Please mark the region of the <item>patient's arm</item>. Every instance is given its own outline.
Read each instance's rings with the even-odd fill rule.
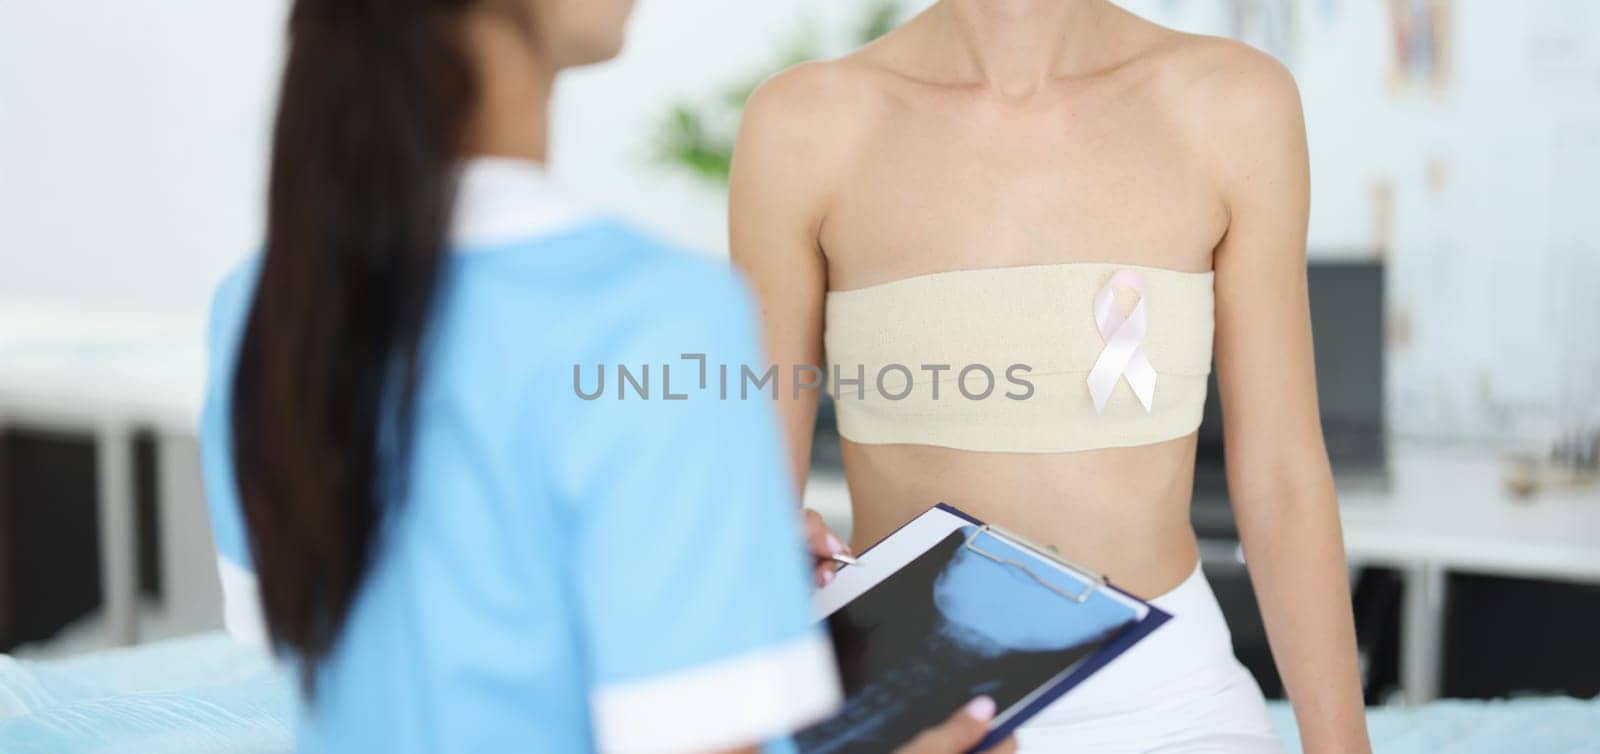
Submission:
[[[729,209],[731,257],[754,289],[758,302],[766,358],[776,366],[780,393],[778,403],[797,499],[803,494],[808,476],[818,399],[817,390],[793,390],[797,364],[825,369],[823,349],[824,303],[828,285],[827,264],[819,236],[829,192],[829,177],[841,151],[841,124],[849,120],[830,117],[839,109],[823,67],[803,64],[775,76],[758,88],[745,106],[730,179]],[[813,581],[819,588],[833,578],[836,566],[830,557],[847,549],[813,512],[804,513],[808,548],[813,556]]]
[[[1217,85],[1197,87],[1196,93],[1211,92],[1210,101],[1227,103],[1212,132],[1232,221],[1216,255],[1216,362],[1225,429],[1228,485],[1252,582],[1258,595],[1273,654],[1293,707],[1306,752],[1369,752],[1364,722],[1355,637],[1336,497],[1318,413],[1306,276],[1306,240],[1309,188],[1305,131],[1293,79],[1277,62],[1252,52],[1218,69]]]
[[[753,92],[744,109],[730,177],[729,217],[731,259],[750,281],[758,299],[766,356],[778,368],[779,406],[797,492],[803,491],[809,468],[812,437],[818,401],[817,390],[795,391],[791,389],[797,364],[823,368],[823,314],[827,284],[827,263],[819,238],[830,187],[831,164],[837,163],[846,120],[829,117],[837,108],[823,67],[806,63],[776,75]]]

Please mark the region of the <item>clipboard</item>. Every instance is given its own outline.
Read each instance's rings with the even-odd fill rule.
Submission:
[[[795,741],[801,754],[859,754],[892,750],[981,693],[995,698],[998,711],[978,749],[993,745],[1149,635],[1172,616],[1113,585],[1105,576],[1001,527],[989,524],[942,502],[857,555],[857,564],[841,567],[833,582],[816,592],[815,601],[831,635],[847,698],[839,714],[796,733]]]

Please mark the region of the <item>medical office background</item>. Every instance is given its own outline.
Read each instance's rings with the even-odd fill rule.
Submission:
[[[1309,242],[1322,388],[1341,485],[1371,702],[1600,692],[1600,333],[1600,1],[1566,0],[1129,0],[1127,8],[1180,29],[1238,37],[1289,65],[1302,88],[1310,141],[1314,198]],[[220,611],[191,428],[201,386],[203,317],[213,282],[259,244],[274,80],[281,60],[286,2],[185,0],[0,0],[0,651],[42,659],[217,630]],[[913,0],[641,0],[623,57],[562,81],[554,114],[551,171],[576,194],[713,256],[726,256],[724,170],[742,93],[786,61],[842,53],[927,4]],[[1197,525],[1242,658],[1276,691],[1219,483],[1197,480]],[[807,502],[848,530],[847,497],[823,430]],[[1205,441],[1198,476],[1219,475]]]

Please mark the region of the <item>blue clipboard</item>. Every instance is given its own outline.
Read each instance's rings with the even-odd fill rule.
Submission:
[[[940,503],[857,555],[859,565],[842,567],[834,582],[818,593],[818,605],[826,617],[847,690],[846,706],[838,715],[799,732],[795,739],[802,754],[856,754],[893,748],[930,723],[943,719],[965,699],[938,698],[975,691],[992,695],[1001,706],[978,750],[992,746],[1015,732],[1017,728],[1130,649],[1172,616],[1111,584],[1108,579],[1000,527],[990,525],[946,503]]]

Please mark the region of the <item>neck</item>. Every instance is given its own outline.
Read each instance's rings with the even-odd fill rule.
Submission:
[[[501,15],[481,12],[469,16],[464,27],[465,41],[476,69],[478,90],[475,107],[467,128],[464,150],[468,155],[499,156],[546,162],[548,149],[549,109],[556,70],[538,54],[525,27]]]
[[[1024,96],[1038,90],[1053,78],[1080,73],[1092,67],[1091,55],[1098,25],[1107,10],[1103,0],[940,0],[930,14],[938,33],[958,52],[954,57],[961,77],[975,79],[1006,95]]]

